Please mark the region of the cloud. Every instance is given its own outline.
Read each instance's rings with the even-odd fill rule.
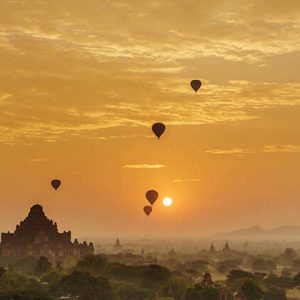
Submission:
[[[199,182],[204,181],[203,177],[202,179],[175,179],[172,181],[176,183],[183,182]]]
[[[154,120],[161,120],[173,126],[202,125],[253,120],[261,117],[264,110],[276,107],[300,105],[300,87],[298,72],[288,69],[283,77],[278,69],[283,69],[300,59],[300,47],[297,39],[300,34],[300,21],[295,12],[300,8],[299,2],[288,0],[291,9],[281,2],[246,0],[242,6],[238,0],[220,1],[221,0],[205,1],[188,0],[141,3],[135,0],[129,2],[88,0],[84,2],[67,0],[60,3],[38,0],[9,1],[2,0],[0,14],[0,56],[5,63],[0,69],[0,102],[1,108],[0,131],[0,143],[14,144],[25,140],[64,141],[79,137],[91,139],[110,139],[105,132],[113,128],[149,127]],[[204,85],[199,94],[195,95],[189,85],[190,79],[200,77]],[[272,70],[272,62],[276,68]]]
[[[235,148],[233,149],[217,149],[207,150],[204,152],[211,154],[248,154],[255,153],[255,151],[249,149]]]
[[[159,164],[127,164],[129,165],[124,165],[123,168],[136,169],[156,169],[165,168],[165,165]]]
[[[0,91],[0,105],[3,104],[7,103],[6,102],[6,98],[7,99],[12,96],[12,94],[6,93],[4,93]]]
[[[300,105],[300,84],[258,84],[242,81],[234,81],[225,85],[207,84],[199,95],[192,94],[188,82],[185,87],[180,85],[172,91],[172,85],[160,93],[165,96],[166,100],[158,102],[154,99],[136,102],[128,97],[121,102],[104,103],[96,104],[96,109],[75,105],[71,107],[63,101],[57,103],[57,107],[49,104],[48,98],[63,97],[58,94],[50,95],[57,92],[48,89],[43,92],[33,88],[29,94],[15,90],[16,95],[6,94],[10,100],[2,103],[2,117],[0,121],[0,143],[16,143],[21,140],[27,139],[37,139],[50,141],[67,140],[77,137],[92,139],[115,139],[120,136],[121,139],[137,136],[133,134],[123,135],[115,134],[110,137],[103,131],[112,128],[121,128],[150,127],[154,121],[161,120],[169,126],[202,125],[251,120],[261,118],[263,111],[272,108]],[[155,90],[159,95],[159,89]],[[19,101],[23,98],[23,103]]]
[[[108,102],[93,103],[96,109],[79,105],[76,103],[72,106],[64,101],[58,101],[51,105],[50,99],[55,99],[59,97],[70,97],[64,91],[58,92],[59,88],[53,90],[47,89],[43,91],[38,89],[26,89],[26,93],[18,90],[15,86],[15,95],[5,94],[11,101],[4,101],[2,109],[3,116],[0,122],[0,131],[1,135],[0,142],[17,142],[23,139],[64,140],[79,136],[95,139],[99,139],[99,131],[111,128],[122,127],[149,127],[155,120],[162,120],[168,125],[176,126],[214,124],[224,122],[231,122],[251,120],[261,117],[261,112],[267,109],[279,107],[300,105],[300,84],[282,84],[270,83],[259,84],[247,81],[232,81],[226,85],[206,83],[198,96],[192,93],[187,81],[184,87],[181,82],[175,89],[175,82],[167,86],[163,86],[161,91],[156,87],[156,93],[163,95],[167,99],[159,102],[154,98],[142,100],[144,95],[137,96],[133,95],[134,100],[129,96],[122,96],[125,101],[106,103]],[[127,136],[122,134],[122,138]]]
[[[300,145],[267,145],[263,147],[262,152],[267,153],[300,153]]]
[[[196,59],[213,56],[235,61],[259,62],[269,56],[292,52],[299,49],[296,37],[300,34],[299,19],[295,12],[300,8],[298,3],[290,3],[294,10],[286,9],[287,4],[274,4],[267,1],[268,5],[263,5],[255,0],[244,1],[242,6],[238,0],[226,1],[226,4],[218,0],[212,1],[208,4],[203,1],[165,1],[160,6],[153,2],[142,4],[135,0],[125,5],[121,0],[116,2],[106,1],[100,4],[92,0],[87,0],[84,4],[67,1],[59,5],[51,5],[51,14],[49,14],[49,2],[27,0],[20,4],[6,0],[3,0],[1,18],[3,27],[2,34],[5,38],[5,43],[17,48],[19,40],[30,39],[36,42],[48,42],[57,49],[68,52],[74,52],[83,56],[91,56],[97,59],[141,58],[161,62],[179,61],[183,59]],[[281,41],[281,47],[277,46]]]
[[[216,149],[206,150],[205,153],[221,155],[234,155],[251,154],[264,153],[268,154],[283,153],[300,153],[300,145],[266,145],[259,149],[245,149],[241,148],[227,149]]]

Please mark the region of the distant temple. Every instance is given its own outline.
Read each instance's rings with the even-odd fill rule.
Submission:
[[[209,250],[209,252],[213,254],[214,253],[216,253],[216,250],[213,243],[212,242]]]
[[[85,255],[94,253],[94,247],[92,243],[87,244],[86,241],[80,244],[76,238],[74,242],[71,241],[71,231],[60,233],[58,231],[57,224],[45,216],[42,206],[38,205],[32,206],[28,215],[19,225],[17,225],[14,233],[1,233],[0,256],[3,257],[10,257],[19,258],[29,256],[37,257],[44,256],[48,258],[53,265],[63,262],[68,257],[80,258]]]
[[[176,256],[176,253],[174,249],[172,248],[170,252],[169,251],[169,256],[174,257]]]
[[[118,237],[114,246],[113,245],[113,250],[114,252],[118,252],[122,251],[122,247],[119,239]]]
[[[228,242],[227,241],[223,249],[224,252],[231,252],[231,249]]]
[[[202,286],[212,286],[213,284],[213,282],[211,274],[209,272],[205,272],[207,273],[204,273],[202,282],[201,283]]]

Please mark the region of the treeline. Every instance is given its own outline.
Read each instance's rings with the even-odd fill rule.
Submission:
[[[91,300],[146,300],[159,299],[190,300],[220,300],[219,286],[204,286],[200,284],[195,284],[195,274],[185,271],[171,271],[167,268],[158,264],[140,265],[128,265],[117,262],[108,261],[106,257],[101,255],[89,255],[77,262],[75,266],[67,269],[60,266],[53,268],[47,258],[42,257],[37,260],[33,258],[24,258],[5,268],[0,267],[0,300],[52,300],[61,298],[68,299]],[[300,286],[300,273],[293,276],[279,276],[262,272],[256,272],[252,273],[241,270],[230,270],[227,274],[226,286],[229,300],[233,299],[234,292],[238,292],[245,296],[247,300],[286,300],[286,289],[294,288]],[[199,261],[199,267],[203,265],[203,261]]]
[[[31,257],[16,261],[14,265],[10,265],[7,269],[0,267],[0,299],[37,300],[59,299],[61,297],[67,297],[67,299],[94,300],[92,299],[111,300],[126,300],[153,299],[161,290],[166,283],[168,283],[172,276],[171,272],[165,267],[155,264],[135,266],[126,265],[116,262],[108,262],[104,256],[100,255],[89,255],[80,260],[73,268],[65,269],[60,266],[53,269],[47,258],[42,257],[36,261]]]

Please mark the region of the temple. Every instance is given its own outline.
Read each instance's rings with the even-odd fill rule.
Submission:
[[[210,273],[209,272],[205,272],[207,273],[204,273],[203,278],[201,282],[201,286],[204,287],[213,287],[219,290],[219,299],[222,300],[228,300],[229,298],[227,289],[223,283],[219,282],[214,282]]]
[[[212,254],[216,253],[216,250],[213,243],[212,242],[209,250],[209,252]]]
[[[223,252],[231,252],[231,249],[228,242],[227,241],[223,249]]]
[[[57,224],[47,218],[43,210],[43,207],[39,205],[32,206],[28,215],[19,225],[17,225],[14,233],[7,232],[1,234],[0,255],[2,257],[8,257],[19,258],[29,256],[37,257],[46,256],[53,265],[61,263],[67,258],[72,257],[76,259],[86,255],[94,253],[94,247],[92,243],[87,244],[86,242],[80,243],[76,239],[72,243],[71,236],[71,231],[60,233],[58,231]]]
[[[114,245],[112,250],[114,251],[112,252],[121,252],[122,250],[122,248],[119,238],[117,238],[115,245]]]

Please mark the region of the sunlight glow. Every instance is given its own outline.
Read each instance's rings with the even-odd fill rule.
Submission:
[[[171,206],[173,204],[173,200],[169,197],[165,197],[163,200],[163,205],[167,207]]]

